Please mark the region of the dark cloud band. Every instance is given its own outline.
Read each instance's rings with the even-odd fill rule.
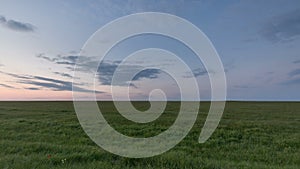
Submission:
[[[79,87],[82,84],[73,84],[72,82],[55,79],[51,78],[38,76],[24,75],[19,75],[11,73],[8,73],[0,71],[0,73],[10,76],[17,79],[17,81],[16,82],[20,84],[27,84],[32,85],[35,87],[26,88],[24,89],[31,90],[44,90],[46,89],[54,91],[73,91],[73,87],[77,92],[89,93],[93,93],[94,92],[100,94],[100,93],[104,93],[106,92],[99,91],[95,91]],[[8,88],[14,88],[14,87],[3,84],[1,86]]]
[[[98,61],[93,58],[94,57],[79,56],[75,56],[71,55],[67,56],[63,56],[59,55],[53,58],[44,55],[44,54],[40,54],[36,57],[49,61],[58,65],[62,65],[66,66],[67,69],[69,69],[73,70],[73,67],[76,65],[76,71],[84,72],[86,73],[91,72],[96,69],[97,71],[97,77],[101,85],[112,85],[112,78],[118,66],[118,65],[122,62],[118,60],[116,61],[106,61],[101,63],[99,67],[98,66]],[[136,81],[144,79],[142,78],[149,79],[153,79],[158,78],[158,74],[162,72],[156,69],[145,69],[136,75],[131,81]],[[126,65],[124,68],[124,73],[129,72],[136,72],[136,70],[141,70],[142,66],[140,66],[137,64],[133,64],[131,65]],[[70,75],[62,73],[54,72],[56,74],[66,77],[71,77]],[[129,82],[125,82],[117,85],[123,86],[127,86]],[[82,61],[81,64],[77,64],[76,63],[79,58]]]
[[[26,23],[14,20],[7,20],[4,16],[0,16],[0,24],[5,27],[12,30],[22,32],[34,32],[36,28],[35,26],[29,23]]]

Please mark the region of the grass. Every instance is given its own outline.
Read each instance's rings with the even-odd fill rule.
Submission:
[[[96,168],[163,168],[167,169],[179,168],[261,168],[289,168],[300,169],[300,102],[228,102],[222,119],[218,128],[209,140],[203,144],[198,144],[198,138],[209,108],[209,103],[201,103],[200,113],[194,127],[183,141],[171,150],[161,155],[143,159],[130,159],[117,156],[104,151],[89,139],[81,128],[74,111],[72,102],[0,102],[0,168],[6,169],[49,168],[57,169],[70,168],[74,169],[85,168],[91,169]],[[136,124],[122,117],[115,109],[112,102],[100,102],[100,107],[109,123],[119,131],[129,136],[142,137],[148,137],[153,136],[167,129],[175,120],[179,106],[178,102],[169,102],[166,110],[160,118],[148,124]],[[146,102],[135,102],[135,107],[141,110],[148,106]]]

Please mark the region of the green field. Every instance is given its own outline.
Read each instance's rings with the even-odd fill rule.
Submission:
[[[90,140],[81,127],[74,111],[72,102],[0,102],[0,168],[7,169],[55,168],[59,169],[64,168],[76,169],[109,168],[179,168],[253,168],[291,168],[300,169],[300,102],[228,102],[222,119],[219,126],[210,139],[204,144],[198,144],[198,138],[209,108],[209,103],[201,103],[198,118],[193,128],[185,139],[170,151],[158,156],[142,159],[130,159],[113,155],[103,150]],[[105,112],[104,116],[114,128],[126,135],[138,137],[148,137],[153,136],[167,129],[175,120],[179,106],[178,102],[169,102],[163,115],[155,121],[148,124],[136,124],[123,118],[114,108],[112,102],[100,102],[100,108]],[[135,106],[139,109],[146,109],[149,105],[145,102],[135,102]]]

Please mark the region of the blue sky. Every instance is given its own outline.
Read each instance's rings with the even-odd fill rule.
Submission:
[[[0,100],[52,99],[71,99],[72,73],[72,68],[78,57],[78,53],[88,38],[96,31],[107,23],[122,16],[139,12],[163,12],[173,14],[186,19],[201,29],[213,43],[220,56],[226,71],[228,90],[227,98],[231,100],[300,100],[300,72],[300,0],[271,0],[267,1],[235,0],[227,1],[189,0],[155,0],[151,1],[133,0],[70,1],[62,1],[56,0],[46,1],[30,0],[26,1],[8,0],[2,0],[0,7]],[[108,55],[102,66],[103,71],[99,75],[97,90],[99,99],[109,99],[109,93],[111,69],[115,68],[118,62],[131,53],[139,49],[150,47],[162,48],[173,52],[191,66],[197,76],[202,99],[209,98],[210,89],[207,75],[200,61],[183,45],[169,38],[152,35],[146,35],[131,38],[117,45]],[[148,93],[153,86],[158,86],[166,90],[170,99],[178,99],[177,87],[171,87],[174,82],[169,76],[158,71],[148,70],[137,77],[132,88],[132,97],[138,99],[148,98]],[[82,92],[84,97],[84,92],[91,92],[91,89],[81,84],[75,84]],[[157,61],[157,64],[163,64],[163,61]]]

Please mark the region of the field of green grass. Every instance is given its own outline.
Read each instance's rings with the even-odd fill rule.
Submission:
[[[204,144],[198,144],[198,138],[209,108],[209,102],[201,103],[198,118],[193,128],[185,139],[170,151],[158,156],[142,159],[130,159],[117,156],[103,150],[90,140],[81,127],[74,111],[72,102],[0,102],[0,169],[13,169],[50,168],[65,169],[122,168],[145,168],[186,169],[193,168],[266,168],[279,169],[283,168],[300,169],[300,102],[228,102],[222,119],[219,126],[210,139]],[[179,106],[178,102],[169,102],[166,110],[160,118],[148,124],[136,124],[122,117],[115,109],[112,102],[101,102],[99,105],[109,123],[120,132],[129,136],[142,137],[148,137],[153,136],[167,129],[175,121]],[[135,102],[135,107],[141,110],[146,109],[149,105],[145,102]]]

